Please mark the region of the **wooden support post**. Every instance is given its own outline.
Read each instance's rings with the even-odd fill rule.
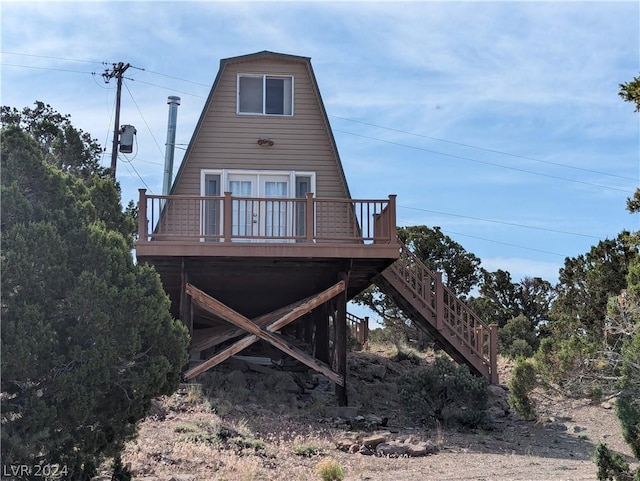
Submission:
[[[304,340],[309,346],[313,346],[314,329],[315,325],[315,318],[318,314],[317,310],[318,311],[323,310],[320,308],[316,309],[311,314],[303,318],[304,326]]]
[[[368,341],[369,335],[369,317],[365,316],[363,320],[363,326],[362,343],[363,347]]]
[[[314,194],[311,192],[307,192],[306,196],[305,219],[306,242],[311,243],[313,242],[315,234],[315,225],[314,218],[315,220],[314,205]]]
[[[187,328],[191,336],[193,335],[193,321],[191,297],[186,293],[186,287],[189,282],[189,276],[186,259],[182,258],[181,279],[180,306],[179,305],[180,313],[180,319]]]
[[[346,321],[347,306],[346,289],[336,297],[336,301],[337,305],[336,314],[334,321],[335,337],[335,350],[336,370],[339,376],[345,381],[343,386],[336,384],[335,389],[337,402],[339,406],[346,406],[348,403],[346,385],[346,381],[347,365],[346,360],[347,338],[347,319]],[[341,279],[347,281],[347,275],[343,274]]]
[[[490,384],[498,384],[499,380],[497,368],[497,338],[498,324],[489,324],[489,359],[491,372],[490,375]]]
[[[389,215],[390,244],[397,242],[397,230],[396,221],[397,223],[396,214],[396,200],[397,194],[393,194],[389,196],[389,203],[388,207]]]
[[[138,217],[138,242],[145,242],[148,240],[147,233],[147,208],[146,189],[139,189]]]
[[[232,205],[231,192],[224,192],[223,209],[223,237],[225,242],[230,242],[232,233]]]
[[[314,354],[317,359],[328,364],[330,362],[329,343],[329,310],[327,304],[326,304],[317,309],[315,320],[315,347]]]

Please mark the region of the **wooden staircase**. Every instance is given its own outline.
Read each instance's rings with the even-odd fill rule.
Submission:
[[[467,364],[473,373],[485,377],[493,384],[498,384],[497,359],[497,325],[493,324],[489,325],[484,322],[459,299],[454,292],[443,284],[441,273],[433,273],[398,239],[401,251],[400,258],[380,274],[374,278],[374,282],[414,323],[418,327],[434,338],[441,348],[457,362]]]

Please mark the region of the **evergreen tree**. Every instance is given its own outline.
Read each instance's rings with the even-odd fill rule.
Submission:
[[[136,424],[146,414],[152,398],[176,390],[185,360],[188,335],[185,328],[170,316],[168,299],[154,270],[134,263],[130,252],[133,228],[130,216],[122,213],[117,186],[98,168],[94,150],[85,151],[77,144],[75,153],[59,148],[60,136],[52,134],[58,126],[45,123],[40,134],[5,116],[8,109],[3,108],[1,159],[2,177],[2,306],[1,451],[4,464],[58,463],[69,471],[64,478],[72,480],[88,479],[105,456],[117,456],[126,440],[135,434]],[[56,152],[61,155],[55,162],[45,158],[48,152]],[[73,128],[68,124],[64,130],[72,134]]]

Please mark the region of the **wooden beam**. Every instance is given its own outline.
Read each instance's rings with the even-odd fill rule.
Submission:
[[[348,401],[347,399],[346,382],[347,365],[346,360],[347,337],[346,304],[347,306],[346,292],[342,292],[336,299],[337,307],[334,321],[335,337],[335,363],[338,374],[345,382],[342,384],[336,384],[335,391],[337,402],[339,406],[346,406]],[[348,282],[348,276],[346,273],[341,276]]]
[[[343,379],[332,371],[330,367],[297,348],[290,346],[273,332],[302,316],[333,297],[344,292],[346,283],[341,281],[335,285],[313,297],[296,308],[275,320],[264,329],[219,301],[208,295],[191,284],[187,285],[187,292],[199,306],[252,334],[245,337],[234,344],[198,366],[186,372],[185,377],[189,379],[211,368],[254,343],[260,338],[268,342],[313,369],[323,374],[337,384],[343,384]],[[283,312],[282,308],[276,312]]]
[[[189,274],[185,260],[183,257],[181,268],[181,282],[180,305],[179,307],[181,320],[189,330],[189,334],[193,337],[193,312],[191,303],[191,299],[186,292],[186,286],[189,281]]]
[[[325,294],[332,295],[336,295],[339,283],[319,294],[321,298],[317,295],[308,297],[271,312],[252,319],[254,323],[262,327],[266,327],[275,320],[285,315],[294,315],[294,320],[297,313],[302,312],[305,314],[316,308],[324,297]],[[245,333],[244,330],[233,325],[226,328],[207,328],[205,337],[196,330],[196,336],[197,340],[192,343],[192,350],[197,351],[201,351],[214,346]],[[285,323],[292,322],[286,319]]]
[[[257,341],[259,338],[253,335],[249,335],[218,353],[209,359],[184,373],[184,377],[188,380],[210,369],[226,360],[232,356],[237,354]]]
[[[311,368],[321,373],[334,382],[339,385],[344,383],[343,379],[332,371],[329,366],[321,362],[299,349],[289,345],[282,338],[267,330],[264,330],[255,324],[249,319],[212,297],[189,284],[187,291],[194,302],[204,309],[208,310],[212,313],[237,326],[265,341]],[[251,340],[252,344],[256,340]],[[274,331],[278,328],[272,328]]]

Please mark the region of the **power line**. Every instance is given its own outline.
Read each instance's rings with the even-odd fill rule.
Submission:
[[[3,63],[1,64],[3,67],[7,66],[12,67],[16,67],[32,69],[43,70],[57,71],[73,73],[91,75],[92,73],[90,72],[70,70],[68,69],[52,68],[48,67],[28,66],[15,64]]]
[[[451,154],[441,152],[424,148],[378,138],[368,136],[338,129],[333,129],[335,131],[359,137],[386,143],[412,149],[449,157],[501,168],[540,176],[595,187],[623,192],[631,195],[634,191],[596,184],[588,182],[531,171],[524,169],[498,164],[491,162],[483,161],[467,157]]]
[[[628,180],[637,181],[639,179],[600,171],[578,167],[566,164],[554,162],[502,151],[468,144],[460,142],[443,139],[415,133],[362,121],[333,115],[329,115],[330,117],[383,129],[395,132],[445,143],[466,147],[487,152],[514,157],[546,164],[553,165],[576,170]]]
[[[173,91],[174,92],[180,93],[198,98],[205,98],[205,96],[200,95],[191,93],[189,92],[183,91],[170,87],[159,85],[144,81],[138,79],[128,78],[128,80],[160,88],[162,88]]]
[[[491,219],[481,218],[458,214],[444,212],[426,209],[414,207],[398,205],[397,207],[402,208],[450,216],[475,220],[523,228],[571,235],[596,239],[601,239],[601,237],[585,234],[572,232],[553,229],[533,226]]]
[[[565,258],[570,256],[563,254],[553,252],[535,248],[532,248],[515,244],[499,241],[494,240],[466,234],[455,232],[442,229],[442,231],[448,233],[476,239],[507,246],[538,252],[561,257]]]
[[[152,71],[145,68],[135,67],[133,67],[139,70],[158,75],[177,80],[183,81],[185,82],[210,88],[212,86],[209,84],[207,84],[177,77],[170,75],[165,74],[158,72]]]
[[[161,155],[164,155],[156,139],[139,107],[128,86],[125,83],[125,87],[138,111],[149,132],[151,136]]]
[[[56,60],[60,60],[78,62],[87,63],[106,64],[106,62],[87,60],[76,59],[60,57],[49,56],[32,54],[20,53],[14,52],[0,51],[0,53],[7,55],[12,55],[30,57],[42,58]]]

